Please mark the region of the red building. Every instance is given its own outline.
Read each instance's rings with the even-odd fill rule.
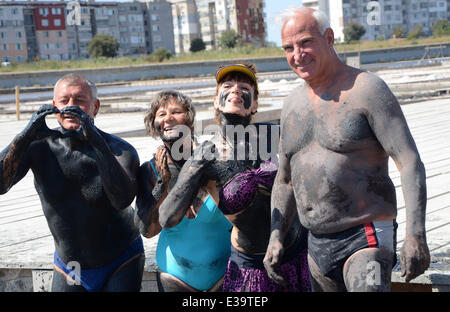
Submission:
[[[35,12],[35,16],[36,30],[47,30],[45,31],[54,30],[66,30],[65,21],[65,17],[64,6],[60,5],[52,5],[44,4],[42,5],[38,5],[34,8]]]
[[[39,55],[40,59],[66,60],[69,59],[65,15],[65,8],[63,5],[50,3],[40,4],[34,2],[34,10],[36,34]]]
[[[264,19],[263,6],[263,0],[236,0],[236,9],[238,32],[244,42],[247,42],[259,45],[264,45],[266,36]]]

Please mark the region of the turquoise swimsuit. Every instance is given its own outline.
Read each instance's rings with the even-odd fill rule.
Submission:
[[[181,280],[192,287],[198,290],[205,291],[213,287],[217,282],[224,275],[230,254],[230,232],[232,225],[225,217],[209,195],[195,218],[191,219],[184,217],[178,225],[168,229],[162,229],[160,234],[156,252],[156,258],[157,264],[160,270],[173,276]],[[157,173],[150,160],[150,162],[157,177]]]

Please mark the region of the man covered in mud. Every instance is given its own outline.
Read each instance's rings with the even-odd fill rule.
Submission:
[[[285,100],[281,118],[281,138],[279,152],[279,169],[273,186],[271,238],[264,262],[270,276],[279,283],[285,283],[277,271],[284,252],[283,240],[297,211],[301,222],[310,232],[308,240],[308,259],[312,280],[313,291],[390,291],[392,268],[396,261],[396,221],[397,209],[395,188],[388,174],[388,158],[392,157],[401,174],[401,179],[406,208],[406,233],[400,256],[402,274],[407,282],[421,274],[428,268],[430,260],[425,228],[426,193],[425,170],[401,109],[396,99],[385,83],[375,75],[343,64],[339,59],[334,49],[334,34],[325,15],[312,9],[298,8],[284,13],[281,34],[283,48],[290,67],[305,83],[293,91]]]
[[[54,264],[52,291],[140,291],[144,262],[144,251],[141,237],[133,222],[133,212],[130,205],[135,196],[137,188],[135,176],[139,167],[139,158],[135,149],[122,139],[106,133],[97,128],[93,122],[100,106],[95,85],[79,75],[70,74],[61,78],[54,87],[53,105],[46,104],[33,114],[29,123],[0,154],[0,194],[6,193],[10,188],[24,177],[30,168],[33,172],[36,190],[39,195],[44,213],[55,242]],[[61,127],[51,130],[46,126],[45,117],[54,113]]]

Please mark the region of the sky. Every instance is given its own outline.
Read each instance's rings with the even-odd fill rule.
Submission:
[[[281,36],[280,38],[281,24],[275,23],[274,19],[283,9],[288,8],[294,6],[301,6],[302,2],[301,0],[264,0],[265,4],[266,21],[268,37],[267,36],[267,41],[276,43],[277,46],[281,46]]]

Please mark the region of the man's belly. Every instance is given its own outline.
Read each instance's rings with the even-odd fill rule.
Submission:
[[[371,164],[366,164],[360,159],[355,159],[348,155],[344,155],[332,152],[311,154],[304,154],[291,161],[291,175],[298,211],[302,224],[312,232],[318,234],[338,232],[368,221],[390,219],[394,218],[396,214],[396,201],[394,185],[387,174],[387,168],[383,168],[383,162],[378,167]]]

